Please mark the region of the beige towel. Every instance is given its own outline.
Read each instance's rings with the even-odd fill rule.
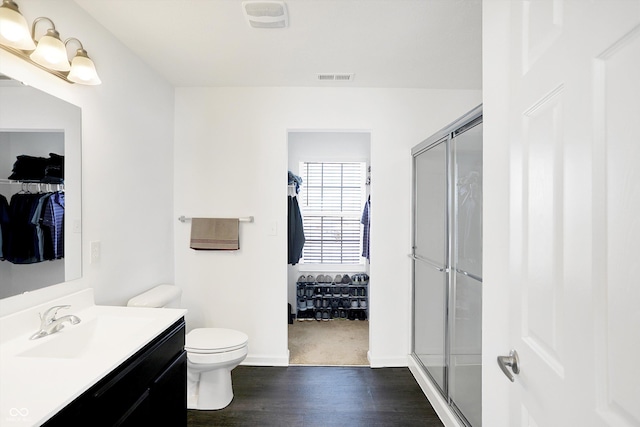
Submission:
[[[239,218],[193,218],[191,226],[190,248],[198,250],[239,250]]]

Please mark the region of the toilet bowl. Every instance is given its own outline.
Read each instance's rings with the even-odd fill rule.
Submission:
[[[224,408],[232,401],[233,397],[231,371],[244,360],[248,352],[248,338],[246,334],[235,330],[220,328],[199,328],[191,331],[187,334],[185,346],[187,353],[187,405],[188,409],[212,410]]]
[[[240,331],[222,328],[197,328],[187,333],[185,341],[185,350],[187,354],[187,409],[214,410],[221,409],[229,405],[233,398],[231,371],[246,358],[248,351],[248,336]],[[173,285],[160,285],[148,291],[129,300],[127,305],[133,307],[162,307],[177,306],[181,293],[180,289]]]

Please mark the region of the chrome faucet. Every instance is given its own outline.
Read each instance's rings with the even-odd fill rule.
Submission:
[[[70,305],[61,305],[59,306],[54,306],[48,309],[42,314],[40,314],[41,323],[40,330],[30,337],[31,340],[40,338],[60,331],[64,326],[64,322],[69,322],[74,325],[79,323],[81,321],[76,315],[66,315],[56,319],[57,310],[70,308]]]

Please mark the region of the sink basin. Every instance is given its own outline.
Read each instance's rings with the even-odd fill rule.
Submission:
[[[152,319],[141,317],[127,317],[103,315],[76,325],[65,324],[64,329],[51,335],[35,340],[43,342],[17,355],[21,357],[42,358],[59,358],[70,359],[83,357],[90,353],[99,353],[139,329],[152,322]]]

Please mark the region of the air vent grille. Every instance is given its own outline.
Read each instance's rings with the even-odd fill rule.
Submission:
[[[322,74],[317,74],[317,77],[319,81],[352,81],[354,78],[354,73],[320,73]]]
[[[283,1],[245,1],[242,3],[245,16],[250,26],[254,28],[283,28],[288,27],[288,15],[286,5]]]

